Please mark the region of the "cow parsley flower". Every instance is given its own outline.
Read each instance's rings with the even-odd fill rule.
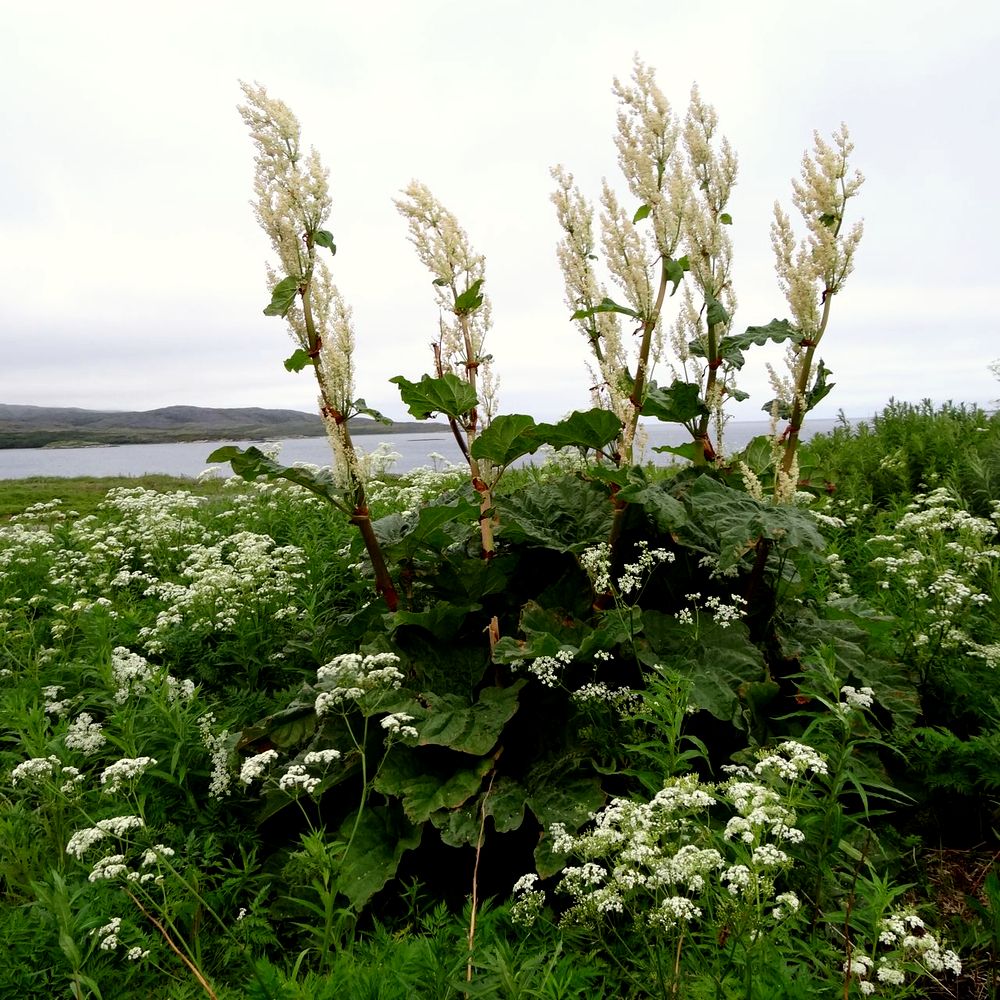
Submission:
[[[100,783],[105,786],[103,790],[105,794],[117,794],[125,783],[136,781],[148,768],[157,764],[157,760],[147,756],[135,758],[123,758],[108,766],[100,775]]]
[[[64,744],[67,748],[78,750],[87,756],[91,756],[101,749],[107,739],[102,732],[102,724],[94,721],[90,713],[81,713],[70,725],[64,737]]]
[[[414,717],[405,713],[394,713],[385,716],[380,723],[381,727],[390,735],[397,735],[404,738],[418,739],[419,733],[415,727],[404,724],[413,721]]]
[[[246,759],[241,766],[239,780],[245,785],[249,785],[254,781],[262,777],[268,766],[279,758],[279,753],[274,749],[269,749]]]

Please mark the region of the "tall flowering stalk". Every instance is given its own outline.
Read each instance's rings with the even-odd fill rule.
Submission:
[[[608,182],[603,183],[601,199],[601,246],[612,280],[626,298],[623,306],[606,297],[590,263],[596,259],[592,209],[572,182],[572,175],[558,167],[552,173],[559,187],[552,197],[565,236],[558,249],[569,305],[596,358],[598,379],[594,391],[597,401],[604,401],[624,422],[617,456],[619,464],[633,464],[635,436],[651,372],[661,351],[661,313],[669,285],[677,287],[687,263],[674,260],[682,235],[682,222],[690,194],[677,150],[679,132],[670,104],[655,83],[653,71],[636,58],[630,83],[614,79],[613,91],[620,101],[615,138],[618,160],[630,192],[641,207],[632,215],[625,211]],[[621,338],[617,314],[633,318],[638,343],[630,363]],[[641,230],[638,223],[648,220]]]
[[[439,202],[424,184],[414,181],[402,192],[403,197],[395,200],[396,207],[407,222],[411,241],[421,262],[434,275],[433,285],[440,312],[438,339],[432,343],[436,377],[458,376],[471,388],[472,405],[462,412],[446,414],[457,443],[469,465],[472,482],[480,497],[480,522],[483,554],[490,558],[495,548],[492,527],[492,490],[498,474],[489,462],[477,459],[473,453],[473,445],[482,427],[487,426],[495,413],[496,383],[491,368],[491,357],[485,353],[485,339],[491,325],[491,309],[489,299],[482,290],[485,279],[485,257],[472,249],[467,235],[453,214]]]
[[[788,215],[776,201],[771,233],[779,283],[788,303],[796,331],[785,356],[790,375],[784,378],[771,369],[771,379],[778,396],[772,404],[773,417],[785,416],[788,421],[783,440],[778,485],[796,481],[796,452],[804,414],[829,391],[825,379],[829,373],[815,355],[828,326],[833,295],[838,294],[853,269],[855,253],[864,229],[861,220],[846,230],[844,224],[848,201],[857,195],[864,179],[859,170],[849,171],[848,160],[854,148],[844,123],[828,143],[814,132],[814,150],[803,155],[800,179],[792,181],[793,203],[805,222],[807,236],[797,243]]]
[[[268,96],[264,87],[240,83],[248,103],[238,108],[255,145],[254,212],[269,240],[280,264],[280,273],[269,266],[268,276],[272,299],[264,314],[285,317],[296,349],[285,365],[291,372],[312,366],[319,390],[319,407],[334,455],[334,469],[346,501],[341,502],[326,496],[346,513],[362,535],[375,574],[376,588],[392,611],[398,606],[397,594],[371,524],[362,470],[347,423],[360,412],[375,415],[361,399],[354,400],[353,334],[351,312],[333,282],[328,266],[318,255],[322,247],[336,253],[332,235],[325,227],[332,205],[327,182],[328,173],[314,148],[302,154],[299,121],[284,103]]]
[[[734,384],[734,366],[725,363],[723,340],[731,331],[736,305],[731,279],[733,247],[728,231],[733,219],[725,210],[737,176],[738,160],[726,138],[717,141],[718,117],[714,107],[703,102],[695,85],[682,130],[691,195],[683,220],[683,246],[697,294],[686,283],[680,313],[671,333],[672,347],[686,379],[699,385],[705,410],[687,422],[695,443],[694,464],[706,464],[722,452],[723,404],[727,396],[743,397]],[[715,447],[710,439],[709,428],[714,421]]]

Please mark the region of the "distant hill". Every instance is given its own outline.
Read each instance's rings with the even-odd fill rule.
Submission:
[[[319,415],[294,410],[255,408],[214,408],[187,406],[172,406],[144,411],[101,411],[78,408],[49,407],[0,403],[0,448],[43,447],[66,447],[107,444],[158,443],[201,440],[271,440],[284,438],[322,436],[325,432]],[[357,417],[350,422],[353,435],[377,432],[384,435],[428,430],[428,422],[407,421],[384,425],[368,418]]]

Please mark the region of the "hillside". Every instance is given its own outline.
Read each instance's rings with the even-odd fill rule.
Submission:
[[[284,438],[322,436],[324,431],[319,415],[293,410],[256,408],[215,408],[188,406],[172,406],[144,411],[102,411],[77,408],[49,407],[0,403],[0,448],[68,447],[101,444],[159,443],[200,440],[271,440]],[[351,421],[352,434],[357,435],[378,431],[382,435],[427,430],[428,423],[396,422],[388,426],[360,417]]]

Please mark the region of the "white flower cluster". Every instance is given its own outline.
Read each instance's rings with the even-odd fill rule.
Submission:
[[[108,951],[114,950],[119,946],[118,933],[123,919],[119,917],[114,917],[105,925],[90,932],[92,936],[96,936],[100,938],[99,946],[101,950]]]
[[[512,889],[512,894],[515,898],[511,908],[511,917],[515,923],[525,927],[530,927],[536,922],[544,907],[545,899],[545,893],[535,888],[538,882],[538,876],[532,872],[523,876],[516,881]]]
[[[864,686],[859,689],[849,685],[845,685],[841,689],[840,693],[843,700],[840,704],[839,709],[844,715],[855,709],[870,710],[874,704],[874,690],[870,687]]]
[[[893,947],[902,951],[905,957],[915,961],[931,972],[949,971],[957,975],[962,972],[962,963],[955,952],[943,948],[938,938],[926,925],[922,918],[911,912],[901,912],[886,917],[880,925],[879,944]]]
[[[749,845],[758,844],[762,837],[769,834],[779,840],[795,843],[803,841],[803,833],[794,826],[796,818],[794,812],[783,803],[779,794],[773,789],[755,782],[741,780],[737,777],[731,779],[722,786],[723,794],[737,813],[727,821],[723,836],[726,841],[737,840]]]
[[[421,505],[429,500],[440,496],[447,491],[461,485],[462,481],[468,479],[468,467],[455,465],[444,460],[444,467],[440,469],[420,468],[410,471],[387,482],[376,479],[368,480],[367,493],[370,503],[384,502],[392,505],[393,509],[406,513],[416,513]]]
[[[319,716],[336,709],[348,702],[356,702],[370,692],[394,690],[401,686],[404,674],[398,669],[399,657],[392,652],[370,654],[347,653],[336,657],[317,671],[317,685],[321,690],[315,701],[315,711]]]
[[[603,682],[590,682],[573,691],[571,696],[574,701],[583,704],[604,704],[623,714],[636,708],[641,702],[641,696],[636,692],[628,688],[619,688],[613,689]]]
[[[584,550],[579,557],[581,565],[591,581],[596,593],[606,593],[611,590],[610,563],[611,552],[609,543],[601,543]]]
[[[175,856],[175,851],[166,845],[156,844],[151,848],[145,849],[139,857],[139,867],[134,869],[129,866],[126,854],[114,854],[105,856],[95,861],[88,876],[89,882],[110,881],[122,881],[142,884],[163,882],[164,876],[156,872],[143,870],[155,866],[160,867],[161,861]]]
[[[802,840],[802,834],[791,825],[796,817],[775,790],[746,779],[748,773],[742,773],[719,786],[703,786],[694,774],[672,779],[648,803],[616,798],[592,817],[592,826],[577,835],[570,835],[563,824],[553,824],[549,830],[553,852],[573,855],[580,863],[565,867],[559,889],[572,900],[562,919],[567,923],[593,924],[606,914],[633,911],[663,930],[698,919],[706,902],[714,911],[721,901],[739,899],[755,905],[773,900],[770,916],[774,925],[798,911],[800,904],[794,893],[776,893],[776,880],[791,863],[791,857],[773,841],[788,843]],[[716,839],[708,811],[719,802],[735,810],[720,841]],[[541,910],[542,900],[532,898],[536,883],[521,880],[517,891],[523,895],[525,916]]]
[[[529,661],[517,660],[510,663],[512,669],[525,669],[537,678],[541,684],[547,687],[555,688],[559,682],[564,667],[573,662],[577,651],[565,646],[553,656],[540,656]]]
[[[871,563],[885,574],[879,584],[883,590],[900,592],[913,607],[907,611],[907,620],[920,621],[913,642],[915,646],[936,650],[967,649],[971,655],[982,655],[981,648],[967,632],[966,625],[975,610],[989,603],[992,598],[978,586],[977,577],[982,571],[993,572],[1000,557],[1000,547],[988,544],[996,535],[997,527],[994,521],[973,516],[963,509],[950,491],[942,488],[916,497],[896,524],[894,534],[872,536],[870,543],[886,552]]]
[[[45,700],[44,709],[45,713],[53,715],[59,720],[69,714],[72,706],[72,699],[58,699],[64,690],[63,686],[53,685],[42,687],[42,695]]]
[[[136,781],[149,767],[154,766],[158,763],[156,759],[146,756],[135,758],[123,758],[113,763],[103,770],[100,776],[100,782],[104,787],[104,794],[117,794],[125,784]]]
[[[650,549],[648,541],[642,540],[635,545],[638,550],[638,557],[636,561],[623,567],[623,574],[618,581],[618,590],[623,597],[640,590],[646,577],[659,565],[663,563],[671,563],[675,561],[675,554],[663,548]]]
[[[232,773],[230,769],[230,733],[227,729],[217,734],[213,733],[212,728],[216,721],[214,713],[209,712],[199,717],[198,724],[203,745],[210,755],[212,764],[212,771],[209,789],[210,796],[218,799],[231,793]]]
[[[763,754],[754,768],[754,773],[759,776],[769,772],[773,772],[790,781],[809,773],[827,775],[827,765],[823,756],[811,748],[795,741],[785,741],[772,751]]]
[[[397,736],[404,738],[417,739],[419,734],[416,728],[405,723],[413,722],[414,717],[405,713],[400,712],[387,715],[380,722],[381,727],[391,736]]]
[[[269,749],[246,759],[241,766],[239,777],[241,783],[248,785],[262,777],[270,764],[278,759],[279,755],[277,750]]]
[[[171,675],[163,668],[152,665],[143,657],[125,647],[120,646],[113,649],[111,667],[115,688],[114,700],[119,704],[123,704],[131,698],[144,696],[154,685],[165,685],[168,698],[171,702],[181,700],[186,701],[193,697],[195,690],[194,682],[188,679],[178,680]]]
[[[245,619],[292,617],[299,613],[293,608],[287,608],[303,575],[305,554],[296,546],[277,546],[270,536],[249,531],[237,531],[212,544],[191,545],[180,569],[185,584],[161,581],[150,584],[143,594],[164,599],[169,605],[158,614],[155,625],[142,628],[139,634],[149,652],[162,652],[169,631],[181,625],[188,631],[203,635],[234,630]]]
[[[102,724],[94,721],[90,713],[81,713],[70,725],[64,737],[64,745],[69,749],[78,750],[86,756],[90,756],[98,752],[107,740],[102,731]]]
[[[279,779],[278,784],[279,789],[287,794],[294,795],[301,789],[310,795],[320,786],[320,778],[309,774],[305,766],[300,764],[291,764]]]
[[[94,826],[76,831],[71,837],[66,848],[66,852],[75,858],[80,859],[94,845],[109,837],[122,838],[130,830],[143,828],[146,824],[141,817],[133,815],[123,815],[98,821]]]

